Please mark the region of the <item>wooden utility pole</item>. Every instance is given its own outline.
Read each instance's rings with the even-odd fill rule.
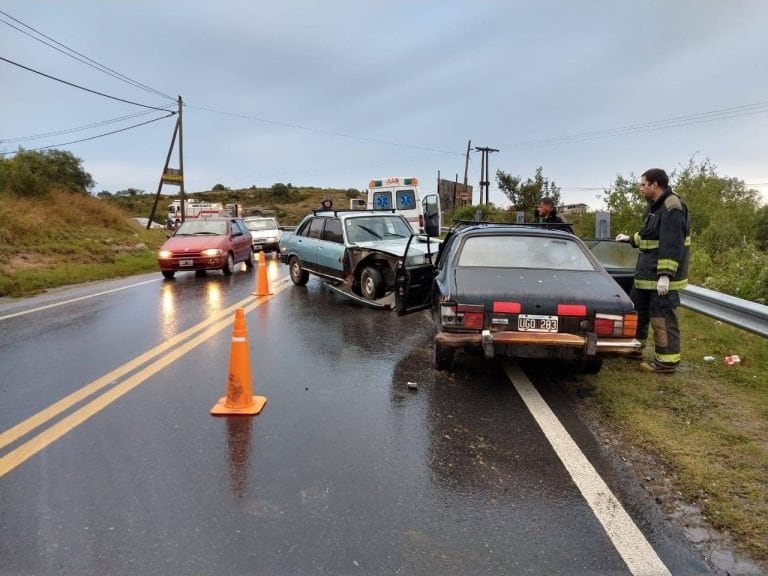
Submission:
[[[453,204],[452,209],[455,209],[457,207],[459,198],[458,197],[458,172],[455,176],[455,178],[453,188]]]
[[[147,222],[147,229],[150,229],[156,210],[163,184],[176,185],[180,186],[181,204],[181,216],[182,222],[185,218],[185,198],[183,174],[183,151],[182,128],[182,110],[183,104],[182,97],[178,96],[177,120],[162,172],[151,212]],[[179,138],[179,169],[168,168],[176,140],[177,134]]]
[[[465,161],[464,180],[463,178],[464,190],[468,190],[467,186],[468,184],[468,167],[470,151],[471,144],[471,140],[468,140],[467,153],[466,151]],[[470,204],[472,203],[472,199],[470,196]]]
[[[182,223],[185,219],[185,191],[183,173],[184,175],[183,164],[183,132],[182,111],[183,105],[181,96],[179,94],[178,99],[178,118],[177,123],[178,127],[179,147],[179,156],[178,160],[179,164],[179,173],[181,177],[179,182],[181,203],[181,213]]]

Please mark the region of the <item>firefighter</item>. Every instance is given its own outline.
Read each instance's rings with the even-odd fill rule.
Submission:
[[[629,242],[639,250],[633,285],[630,296],[638,312],[638,323],[637,338],[642,341],[647,338],[650,324],[654,335],[654,358],[640,364],[642,370],[657,373],[674,373],[680,361],[680,335],[676,310],[680,303],[679,291],[687,285],[690,239],[690,223],[686,204],[670,189],[668,176],[663,169],[653,168],[641,174],[640,189],[648,204],[644,216],[644,224],[640,231],[631,236],[622,233],[615,237],[617,241]]]

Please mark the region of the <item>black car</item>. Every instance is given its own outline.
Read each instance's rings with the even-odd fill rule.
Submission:
[[[597,259],[584,242],[569,231],[567,226],[554,226],[461,222],[451,229],[442,243],[434,266],[400,266],[396,281],[396,306],[400,315],[431,308],[436,329],[433,359],[437,369],[452,369],[455,351],[459,350],[483,352],[486,357],[505,356],[564,360],[576,363],[581,370],[594,373],[600,370],[603,357],[632,354],[642,346],[636,338],[637,314],[626,292]]]

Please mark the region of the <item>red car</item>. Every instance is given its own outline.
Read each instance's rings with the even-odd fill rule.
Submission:
[[[237,263],[244,261],[248,269],[253,269],[252,237],[249,230],[240,218],[203,218],[184,221],[162,246],[158,254],[158,264],[165,279],[172,279],[177,271],[193,270],[201,274],[208,270],[220,270],[226,275],[232,274]]]

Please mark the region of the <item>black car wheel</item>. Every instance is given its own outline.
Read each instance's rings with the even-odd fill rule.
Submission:
[[[175,272],[175,271],[170,270],[172,271],[162,271],[162,274],[165,279],[169,279],[169,280],[174,278]]]
[[[251,271],[254,267],[253,251],[252,253],[252,251],[249,251],[245,261],[246,268]]]
[[[308,282],[309,274],[307,271],[302,269],[298,257],[292,256],[289,262],[289,271],[292,282],[297,286],[303,286]]]
[[[454,348],[447,347],[435,342],[433,346],[433,363],[436,369],[441,370],[452,371],[454,363]]]
[[[226,262],[222,270],[223,274],[228,276],[232,274],[234,269],[234,256],[230,251],[227,255]]]
[[[367,267],[361,272],[360,285],[361,295],[368,300],[375,300],[381,297],[384,291],[384,282],[380,271],[372,267]]]
[[[589,374],[595,374],[599,373],[602,367],[603,361],[602,359],[596,359],[592,358],[590,359],[583,360],[580,368],[582,373]]]

